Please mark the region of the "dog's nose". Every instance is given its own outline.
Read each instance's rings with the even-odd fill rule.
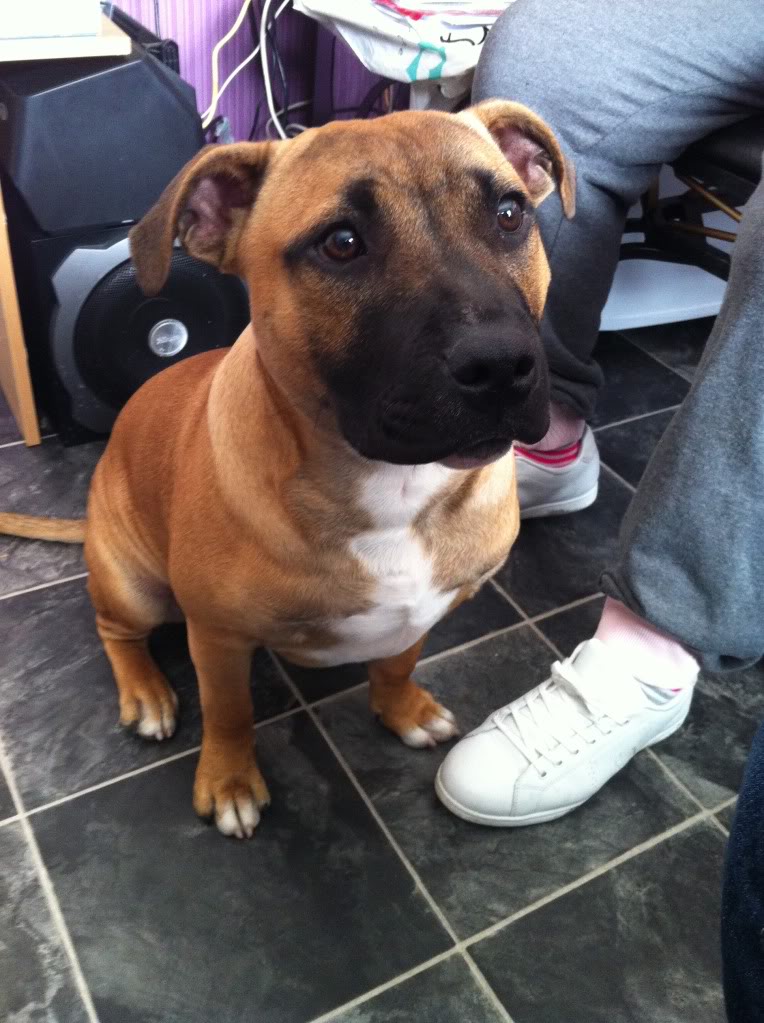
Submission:
[[[504,335],[500,327],[494,325],[489,328],[483,327],[474,328],[460,336],[445,357],[448,370],[462,392],[476,398],[499,393],[507,396],[520,397],[529,392],[536,376],[536,358],[527,339]]]

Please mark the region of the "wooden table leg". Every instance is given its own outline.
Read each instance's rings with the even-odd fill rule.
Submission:
[[[35,445],[40,443],[41,438],[29,371],[27,354],[20,314],[2,194],[0,189],[0,386],[26,444]]]

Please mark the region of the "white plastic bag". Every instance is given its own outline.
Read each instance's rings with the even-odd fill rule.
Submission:
[[[475,67],[484,41],[497,17],[514,0],[446,0],[412,0],[411,4],[403,0],[294,0],[294,8],[315,19],[343,38],[369,70],[384,77],[407,83],[422,82],[461,77]]]

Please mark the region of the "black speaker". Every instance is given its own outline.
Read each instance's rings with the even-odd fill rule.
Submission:
[[[164,367],[200,351],[232,344],[248,321],[248,299],[242,282],[175,250],[167,283],[158,297],[146,298],[138,288],[128,249],[128,228],[147,211],[170,180],[204,142],[193,89],[135,41],[129,57],[0,65],[0,170],[21,310],[36,397],[65,443],[74,443],[108,432],[121,406],[142,383]]]

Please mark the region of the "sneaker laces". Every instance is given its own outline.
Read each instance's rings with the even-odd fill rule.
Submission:
[[[584,745],[594,746],[601,736],[611,734],[615,727],[627,724],[632,709],[625,704],[619,707],[617,700],[609,700],[607,707],[597,697],[570,659],[553,664],[550,678],[524,696],[493,714],[492,722],[528,762],[537,769],[542,777],[546,776],[546,763],[561,767],[566,759],[559,754],[563,749],[570,755],[579,755]]]

